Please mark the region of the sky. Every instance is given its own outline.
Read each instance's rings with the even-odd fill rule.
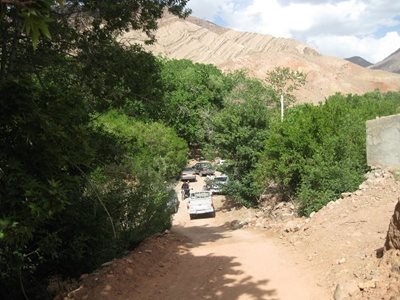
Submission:
[[[254,32],[280,37],[291,38],[304,42],[314,48],[322,54],[345,58],[353,56],[360,56],[372,63],[379,62],[400,48],[400,0],[329,0],[325,1],[315,0],[190,0],[187,6],[193,10],[192,15],[212,22],[218,25],[241,31]]]

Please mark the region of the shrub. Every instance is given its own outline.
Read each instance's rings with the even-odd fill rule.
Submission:
[[[328,202],[338,197],[342,192],[353,191],[363,181],[363,175],[368,169],[366,162],[366,149],[365,124],[366,120],[385,115],[396,113],[400,103],[400,94],[390,93],[384,95],[376,92],[358,96],[349,95],[345,96],[338,94],[327,99],[325,103],[317,106],[307,105],[300,105],[289,109],[284,122],[276,122],[272,125],[267,138],[264,151],[256,172],[259,184],[268,180],[272,180],[284,187],[287,194],[296,197],[300,204],[300,213],[306,215],[319,209]]]

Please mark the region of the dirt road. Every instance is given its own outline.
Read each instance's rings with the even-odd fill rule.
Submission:
[[[181,202],[180,208],[174,219],[173,231],[188,238],[191,245],[190,250],[191,257],[173,279],[172,286],[168,293],[163,299],[280,299],[331,299],[317,284],[316,277],[299,269],[286,251],[277,244],[263,232],[249,229],[232,230],[220,210],[225,204],[223,196],[216,196],[213,200],[217,210],[216,218],[205,218],[190,220],[187,211],[185,200]],[[201,190],[204,183],[203,178],[198,177],[198,181],[190,186],[195,190]]]
[[[317,277],[303,267],[301,268],[285,248],[279,245],[279,239],[268,236],[266,232],[249,229],[241,229],[233,230],[227,214],[220,211],[227,205],[224,196],[215,196],[214,201],[217,213],[215,218],[201,218],[190,220],[186,205],[186,200],[181,200],[179,211],[175,216],[171,233],[150,238],[124,258],[117,260],[82,279],[78,288],[69,294],[69,299],[135,299],[146,300],[161,299],[165,300],[208,299],[265,299],[294,300],[331,299],[331,295],[318,285]],[[190,185],[195,190],[201,190],[204,183],[203,178],[198,177],[198,181]],[[180,193],[180,185],[176,188]]]

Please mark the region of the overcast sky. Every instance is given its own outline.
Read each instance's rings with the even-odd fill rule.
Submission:
[[[193,11],[192,15],[211,21],[219,25],[238,30],[268,34],[278,37],[293,38],[305,42],[323,54],[345,58],[358,55],[373,63],[380,61],[395,51],[400,48],[400,0],[329,0],[325,1],[315,0],[190,0],[188,5]]]

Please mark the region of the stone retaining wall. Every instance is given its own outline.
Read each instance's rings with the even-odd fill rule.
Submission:
[[[400,114],[380,118],[372,120],[366,121],[367,143],[367,164],[372,167],[389,168],[400,169]]]

